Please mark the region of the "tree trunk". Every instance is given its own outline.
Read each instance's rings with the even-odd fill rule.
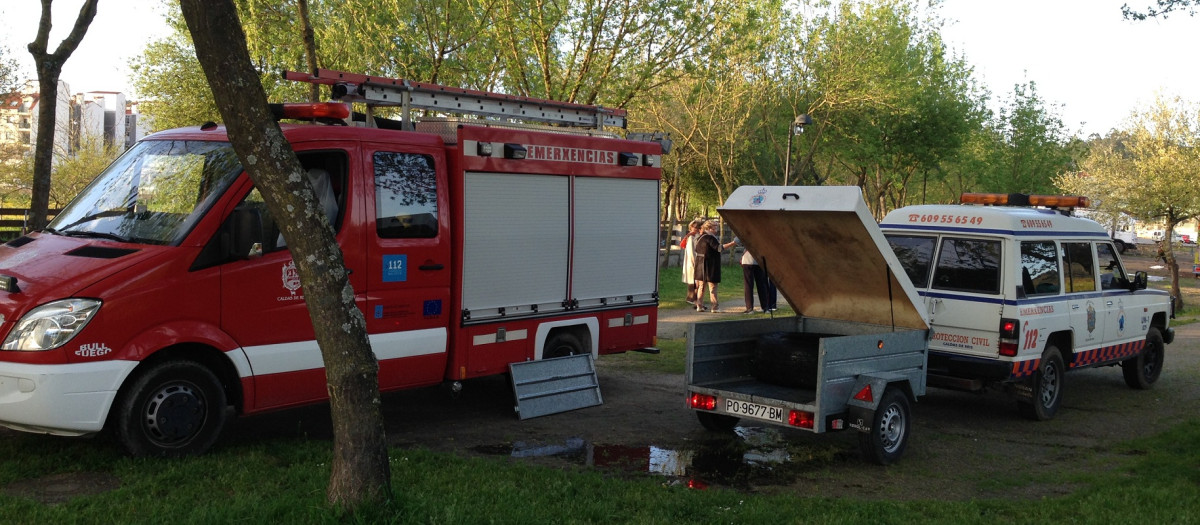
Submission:
[[[298,0],[298,10],[302,25],[306,64],[310,73],[315,74],[318,68],[317,51],[314,30],[311,23],[307,0]],[[316,83],[310,83],[310,101],[314,103],[320,102],[320,85]]]
[[[331,503],[351,511],[363,503],[378,503],[390,499],[390,474],[378,386],[378,365],[369,343],[362,314],[356,306],[340,250],[316,196],[295,155],[268,111],[267,100],[249,56],[243,31],[232,0],[181,0],[182,11],[194,42],[197,56],[209,83],[232,145],[261,193],[269,211],[278,221],[297,267],[316,336],[325,365],[334,435],[334,449],[328,498]]]
[[[83,4],[70,34],[61,42],[54,53],[48,53],[48,40],[52,23],[51,10],[52,0],[41,0],[42,9],[37,36],[27,47],[34,60],[39,80],[39,100],[37,138],[35,145],[30,217],[27,227],[28,231],[41,230],[46,226],[53,164],[53,154],[56,123],[58,83],[63,65],[80,43],[96,13],[97,0],[88,0]]]

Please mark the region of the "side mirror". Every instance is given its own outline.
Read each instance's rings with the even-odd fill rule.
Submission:
[[[1136,271],[1134,277],[1134,278],[1130,286],[1131,291],[1141,290],[1147,287],[1148,276],[1147,272],[1143,271]]]
[[[228,220],[227,224],[230,242],[229,247],[230,257],[235,260],[255,258],[262,256],[263,229],[261,212],[256,208],[239,206],[232,213]]]

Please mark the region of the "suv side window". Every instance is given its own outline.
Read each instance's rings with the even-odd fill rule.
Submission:
[[[1128,288],[1129,282],[1127,274],[1124,272],[1117,253],[1112,244],[1108,243],[1100,243],[1096,244],[1097,258],[1100,264],[1101,272],[1100,276],[1102,289],[1124,289]]]
[[[1026,296],[1041,295],[1052,295],[1060,292],[1060,273],[1058,252],[1056,244],[1052,241],[1032,241],[1021,243],[1022,286]]]
[[[438,235],[437,180],[434,159],[429,155],[408,153],[376,152],[373,156],[374,160],[376,203],[376,230],[380,238],[432,238]]]
[[[1084,292],[1096,290],[1096,278],[1094,266],[1094,260],[1091,243],[1073,243],[1062,243],[1064,254],[1064,264],[1067,268],[1065,277],[1067,292]]]
[[[939,289],[991,294],[999,294],[1000,276],[1000,241],[954,238],[944,238],[942,243],[933,278],[933,288]]]
[[[918,288],[924,288],[928,286],[929,275],[935,246],[936,238],[930,237],[899,235],[888,235],[887,239],[892,249],[914,286]]]

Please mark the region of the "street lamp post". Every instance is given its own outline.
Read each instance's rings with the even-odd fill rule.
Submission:
[[[813,120],[809,115],[805,114],[798,115],[789,130],[788,142],[785,163],[784,186],[788,186],[788,180],[790,173],[790,166],[792,143],[794,136],[803,132],[805,126],[812,124]]]

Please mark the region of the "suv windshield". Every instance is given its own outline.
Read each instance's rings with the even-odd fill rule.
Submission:
[[[241,166],[231,146],[225,142],[185,141],[152,141],[139,142],[105,170],[50,223],[46,231],[54,234],[97,237],[129,242],[166,245],[179,243],[217,198],[241,171]]]

